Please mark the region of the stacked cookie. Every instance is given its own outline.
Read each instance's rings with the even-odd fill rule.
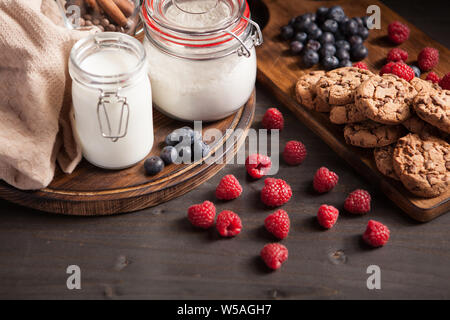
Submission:
[[[329,112],[331,123],[344,125],[344,136],[347,143],[362,148],[374,148],[374,157],[377,167],[381,173],[393,179],[400,180],[407,189],[416,195],[423,197],[435,197],[447,191],[450,186],[450,145],[442,139],[450,134],[450,92],[419,78],[414,78],[410,83],[392,74],[376,75],[367,70],[351,67],[345,67],[328,72],[314,71],[302,75],[296,85],[296,95],[298,102],[306,108],[320,112]]]

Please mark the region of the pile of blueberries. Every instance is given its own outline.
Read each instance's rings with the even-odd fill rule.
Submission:
[[[144,169],[148,175],[153,175],[157,174],[163,170],[164,166],[174,163],[186,163],[198,161],[210,153],[210,148],[207,144],[203,142],[201,132],[192,130],[194,129],[187,126],[175,130],[165,137],[165,146],[162,150],[160,156],[152,156],[145,160],[144,165]]]
[[[308,13],[295,17],[290,20],[289,24],[281,28],[281,37],[285,40],[290,40],[290,49],[293,54],[300,54],[302,58],[302,63],[304,67],[308,68],[320,62],[325,70],[331,70],[336,68],[352,66],[352,61],[359,61],[365,58],[368,54],[368,50],[363,43],[369,37],[369,31],[367,25],[367,17],[359,17],[351,18],[347,17],[342,7],[337,5],[329,8],[325,7],[321,7],[317,9],[316,13]]]

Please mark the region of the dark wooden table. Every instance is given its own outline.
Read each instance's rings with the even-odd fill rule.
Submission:
[[[308,158],[299,167],[289,167],[282,163],[278,177],[286,179],[293,188],[294,197],[284,208],[291,216],[291,233],[283,243],[289,248],[289,260],[278,272],[268,272],[258,256],[260,249],[273,239],[263,228],[264,217],[273,211],[266,208],[259,202],[259,193],[264,181],[249,181],[243,165],[229,165],[215,177],[188,194],[162,205],[135,213],[101,218],[84,218],[53,215],[17,206],[0,199],[0,298],[75,299],[132,299],[181,299],[335,299],[450,298],[450,215],[446,214],[431,222],[424,224],[416,223],[401,212],[380,192],[363,179],[285,109],[265,93],[265,89],[257,86],[257,113],[253,127],[258,128],[265,109],[270,106],[278,106],[285,114],[286,128],[281,134],[281,145],[292,139],[303,141],[308,149]],[[235,239],[220,239],[215,230],[199,231],[190,226],[186,218],[187,206],[206,200],[215,201],[218,210],[231,209],[241,215],[244,231]],[[440,19],[421,18],[420,2],[415,1],[409,9],[393,0],[393,8],[424,30],[434,20],[429,34],[448,46],[448,16],[439,15],[439,8],[432,9]],[[373,210],[365,216],[355,217],[343,212],[342,207],[346,194],[358,187],[369,190],[373,198]],[[379,249],[369,249],[360,238],[369,219],[379,220],[390,227],[391,239],[387,246]],[[332,193],[317,196],[312,190],[311,182],[314,171],[323,164],[339,174],[340,182]],[[214,190],[222,175],[233,173],[245,188],[240,198],[230,202],[217,202],[214,197]],[[318,227],[315,217],[318,207],[323,203],[334,205],[341,210],[340,220],[332,230],[324,231]],[[77,264],[81,269],[81,290],[67,290],[66,285],[66,267]],[[366,285],[368,265],[378,265],[381,269],[381,290],[368,290]]]

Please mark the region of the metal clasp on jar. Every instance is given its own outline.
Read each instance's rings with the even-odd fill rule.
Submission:
[[[130,112],[126,97],[120,96],[118,91],[114,92],[105,92],[101,90],[97,106],[97,114],[100,130],[102,137],[113,140],[111,142],[116,142],[127,135],[129,118]],[[115,103],[121,103],[120,118],[117,133],[113,133],[112,129],[111,118],[108,112],[107,108],[107,104],[111,104],[113,98]],[[108,131],[107,134],[104,130],[102,118],[103,113],[106,121]],[[125,118],[125,125],[123,123]],[[124,117],[126,112],[126,118]]]
[[[263,38],[262,33],[258,24],[250,19],[242,15],[242,19],[246,20],[252,27],[251,35],[249,36],[253,39],[252,40],[254,46],[260,46],[263,42]],[[236,35],[234,33],[230,31],[225,31],[232,36],[238,41],[239,41],[241,45],[238,49],[237,52],[238,56],[250,57],[251,56],[251,52],[250,50],[244,42]]]

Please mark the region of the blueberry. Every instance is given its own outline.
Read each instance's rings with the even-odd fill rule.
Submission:
[[[348,51],[351,47],[349,42],[345,40],[340,40],[336,41],[335,45],[337,49],[340,49],[341,48]]]
[[[294,35],[294,28],[292,26],[288,25],[281,27],[281,37],[285,40],[287,40],[293,37]]]
[[[303,43],[302,43],[298,41],[292,41],[290,44],[290,49],[293,54],[298,54],[302,51],[303,47]]]
[[[339,60],[346,60],[350,59],[350,55],[348,50],[346,50],[343,48],[338,48],[335,55]]]
[[[308,27],[312,24],[313,24],[311,20],[304,20],[300,21],[296,21],[294,24],[294,27],[295,31],[299,32],[303,31],[307,31]]]
[[[350,60],[346,59],[344,60],[340,60],[339,67],[350,67],[352,66],[352,62]]]
[[[306,48],[314,51],[318,51],[321,47],[321,46],[320,42],[319,42],[315,40],[308,40],[307,45],[306,43]]]
[[[160,157],[156,156],[151,156],[153,157],[147,158],[144,162],[144,168],[146,172],[147,175],[155,175],[162,171],[164,167],[164,163],[162,159]]]
[[[357,46],[363,43],[363,39],[359,36],[355,35],[352,35],[352,36],[348,38],[349,44],[350,42],[351,47]]]
[[[313,22],[311,18],[311,15],[309,13],[305,13],[305,14],[300,15],[296,17],[296,22],[306,21],[307,22]]]
[[[355,20],[358,24],[358,26],[364,26],[364,25],[363,21],[361,17],[355,17],[351,19]]]
[[[353,35],[357,34],[359,30],[359,26],[356,20],[352,19],[351,19],[347,21],[344,26],[344,30],[343,30],[346,35]]]
[[[366,28],[362,26],[360,26],[358,30],[358,34],[361,38],[365,40],[366,39],[368,38],[369,34],[369,30]]]
[[[311,13],[307,13],[308,16],[309,14],[309,16],[311,20],[311,21],[315,22],[317,18],[316,13],[312,12]]]
[[[319,29],[318,28],[317,24],[313,23],[310,23],[307,28],[306,31],[307,35],[308,34],[315,32],[315,30]]]
[[[325,43],[320,50],[319,54],[320,52],[321,57],[327,56],[331,56],[335,55],[336,51],[336,49],[334,45],[330,43]]]
[[[336,68],[339,67],[339,61],[337,57],[333,56],[325,56],[322,60],[321,62],[325,70],[331,70]]]
[[[322,34],[323,33],[321,29],[318,28],[314,30],[310,33],[308,33],[308,35],[309,39],[310,39],[314,40],[319,39]]]
[[[336,33],[336,32],[338,29],[338,23],[334,20],[329,19],[325,21],[322,26],[322,30],[325,32]]]
[[[296,20],[295,16],[293,19],[292,17],[288,24],[289,26],[293,26]]]
[[[351,52],[351,57],[353,61],[359,61],[364,59],[368,54],[368,49],[362,44],[352,47]]]
[[[298,42],[304,43],[306,40],[308,36],[305,32],[300,32],[296,33],[293,40],[296,41],[300,41]]]
[[[322,44],[329,43],[334,43],[335,41],[334,35],[332,33],[328,32],[323,32],[319,39],[319,40]]]
[[[178,156],[178,153],[175,147],[171,146],[167,146],[163,148],[161,152],[160,157],[164,162],[167,166],[168,165],[174,162]]]
[[[176,148],[179,158],[176,160],[179,160],[181,164],[182,163],[190,163],[192,155],[192,149],[190,144],[186,144],[182,142],[174,147]]]
[[[328,19],[332,19],[338,22],[342,22],[345,18],[346,16],[344,11],[341,6],[332,6],[328,11],[327,15]]]
[[[319,57],[318,53],[313,50],[309,49],[305,49],[302,56],[302,62],[305,67],[311,67],[319,62]]]
[[[346,36],[339,30],[337,30],[334,34],[335,39],[336,41],[341,40],[346,40]]]
[[[421,73],[420,69],[416,66],[414,65],[410,65],[410,66],[414,71],[415,77],[420,77]]]
[[[180,131],[180,129],[177,129],[169,134],[165,139],[165,144],[171,146],[173,146],[181,142],[183,139],[188,133],[186,132]]]
[[[329,9],[326,7],[319,7],[316,12],[316,21],[317,21],[321,22],[326,20],[326,17]]]
[[[193,161],[197,161],[208,155],[208,154],[210,150],[209,146],[202,141],[200,140],[196,140],[193,145],[192,143],[191,149],[193,157]]]
[[[368,28],[369,27],[368,24],[368,16],[365,16],[361,17],[362,22],[364,27]]]

